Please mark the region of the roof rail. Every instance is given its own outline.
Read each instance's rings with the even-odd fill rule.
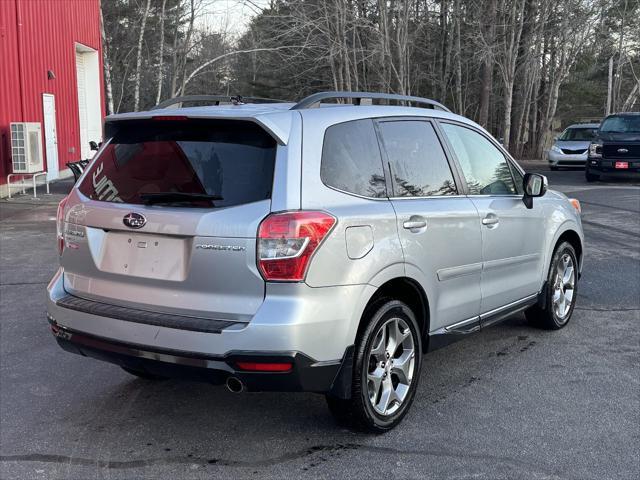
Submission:
[[[426,108],[439,109],[447,112],[451,112],[448,108],[435,100],[419,97],[395,94],[364,92],[352,92],[331,91],[327,92],[321,92],[313,94],[303,99],[294,105],[291,109],[294,110],[308,109],[321,102],[328,99],[351,99],[355,100],[355,105],[360,105],[363,99],[393,100],[399,102],[412,102],[417,104],[426,106]]]
[[[215,95],[189,95],[185,96],[180,96],[166,100],[151,108],[151,110],[163,109],[175,105],[180,104],[179,109],[183,103],[192,102],[208,102],[217,106],[221,103],[226,103],[236,105],[240,105],[246,103],[290,103],[289,101],[256,97],[231,96]]]

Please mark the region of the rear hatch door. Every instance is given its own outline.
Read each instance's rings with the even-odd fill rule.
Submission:
[[[62,256],[65,289],[73,295],[110,304],[152,311],[209,318],[249,321],[264,299],[264,282],[255,266],[256,236],[259,223],[270,211],[274,167],[277,145],[274,139],[259,126],[251,122],[235,120],[196,120],[174,117],[169,120],[121,120],[111,129],[113,136],[101,150],[69,198],[65,218],[65,246]]]

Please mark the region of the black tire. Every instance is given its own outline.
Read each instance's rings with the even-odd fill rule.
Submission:
[[[600,180],[600,175],[591,173],[588,169],[585,169],[585,177],[587,182],[592,183],[590,182],[595,182]]]
[[[542,305],[538,304],[531,307],[525,311],[525,315],[530,324],[540,328],[551,330],[557,330],[563,328],[569,323],[576,303],[578,290],[578,265],[577,256],[575,250],[571,244],[567,242],[562,242],[556,249],[552,257],[547,278],[547,287],[542,301]],[[556,274],[559,262],[561,262],[565,255],[569,256],[573,262],[574,274],[574,283],[572,297],[569,308],[564,317],[559,317],[555,309],[553,300],[554,292],[554,283],[556,279]]]
[[[412,404],[418,384],[422,360],[422,347],[420,330],[414,314],[410,308],[401,301],[385,299],[377,302],[367,309],[363,318],[364,326],[358,337],[354,354],[354,365],[351,398],[347,400],[327,395],[326,399],[330,411],[338,422],[354,429],[374,433],[382,433],[390,430],[396,426],[403,418]],[[411,381],[406,396],[396,411],[388,415],[381,415],[375,410],[370,402],[366,377],[369,367],[369,352],[381,327],[392,318],[400,318],[408,327],[414,343],[414,367]],[[390,372],[389,379],[393,378]]]
[[[160,381],[167,380],[168,377],[153,374],[140,370],[136,370],[128,367],[120,366],[124,371],[132,375],[145,380],[154,381]]]

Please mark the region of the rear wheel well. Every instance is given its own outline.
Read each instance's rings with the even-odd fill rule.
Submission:
[[[563,232],[556,243],[554,247],[554,252],[561,243],[566,242],[570,243],[575,250],[579,265],[582,266],[582,252],[583,254],[582,244],[579,235],[574,230],[568,230]]]
[[[358,330],[358,335],[366,326],[364,320],[377,303],[385,299],[401,301],[409,306],[415,315],[419,326],[421,334],[425,342],[423,344],[426,352],[426,341],[428,340],[429,322],[429,306],[427,297],[421,286],[415,281],[406,277],[400,277],[391,280],[381,285],[369,301],[364,311]]]

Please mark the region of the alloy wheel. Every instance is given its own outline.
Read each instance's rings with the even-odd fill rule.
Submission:
[[[554,278],[552,299],[554,312],[558,319],[563,322],[567,317],[572,305],[575,289],[575,266],[572,258],[568,253],[564,253],[556,265],[556,272]]]
[[[411,330],[405,320],[398,318],[391,318],[378,329],[368,353],[367,376],[367,388],[370,404],[379,415],[388,416],[394,414],[401,406],[409,393],[415,368],[415,345]]]

